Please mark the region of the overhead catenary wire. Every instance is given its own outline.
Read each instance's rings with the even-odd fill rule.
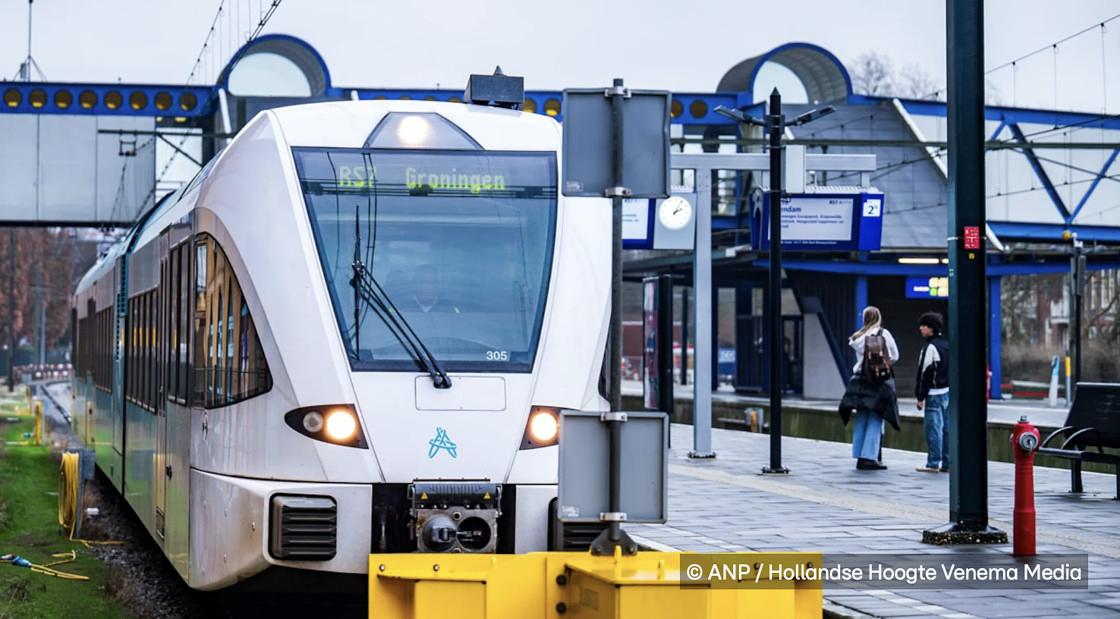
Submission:
[[[205,57],[212,63],[218,63],[223,56],[220,51],[216,55],[213,51],[215,44],[215,30],[218,29],[218,41],[221,37],[221,24],[220,20],[225,10],[226,0],[220,0],[219,5],[189,74],[186,82],[189,86],[196,77]],[[257,23],[253,31],[246,39],[245,43],[238,48],[238,52],[244,49],[244,45],[252,41],[261,33],[283,0],[271,0],[267,10],[260,9]],[[179,140],[178,148],[173,151],[157,176],[156,185],[162,181],[171,167],[189,136],[184,136]],[[212,75],[217,82],[219,68],[215,65]],[[227,65],[233,66],[238,58],[236,53]],[[151,193],[154,196],[155,184]]]
[[[911,207],[899,209],[893,209],[888,205],[884,206],[884,213],[901,213],[943,207],[947,206],[946,201],[928,204],[911,206]],[[988,199],[1017,195],[1045,190],[1047,188],[1040,186],[1024,189],[1004,192],[1000,192],[984,196]],[[1078,185],[1094,181],[1096,179],[1082,179],[1071,181],[1064,181],[1060,183],[1054,183],[1054,187],[1064,187],[1068,185]],[[1120,179],[1120,174],[1115,174],[1102,177],[1102,179],[1113,180]],[[1118,207],[1110,207],[1100,212],[1108,211]]]
[[[1058,46],[1070,41],[1082,35],[1093,31],[1098,28],[1103,28],[1109,23],[1120,18],[1120,12],[1104,20],[1097,22],[1072,34],[1066,36],[1006,62],[991,68],[985,70],[985,76],[989,75],[1005,68],[1012,67],[1014,75],[1014,70],[1022,61],[1049,50],[1056,50]],[[931,98],[939,98],[940,93],[946,92],[946,88],[941,88],[920,98],[922,99]]]

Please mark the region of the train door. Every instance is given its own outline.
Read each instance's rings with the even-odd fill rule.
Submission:
[[[164,551],[171,563],[185,580],[189,580],[190,506],[189,499],[191,424],[190,386],[190,339],[192,308],[191,271],[193,244],[190,239],[190,225],[174,224],[170,230],[170,246],[164,268],[165,295],[167,316],[164,343],[166,370],[163,380],[165,387],[161,405],[163,412],[163,502],[165,526]]]
[[[154,482],[155,526],[157,534],[161,542],[165,540],[166,510],[166,496],[168,461],[168,425],[167,421],[166,372],[168,356],[167,347],[169,324],[168,300],[170,283],[168,254],[169,244],[169,237],[166,231],[160,235],[159,283],[157,288],[155,313],[156,317],[155,374],[155,393],[154,412],[157,418],[156,439],[156,453],[153,475]]]
[[[126,255],[118,258],[118,266],[113,284],[111,303],[107,311],[109,338],[109,354],[106,360],[109,365],[109,404],[108,409],[111,422],[112,446],[121,461],[120,480],[124,479],[125,426],[124,369],[123,351],[125,344],[127,309],[127,272],[129,259]]]

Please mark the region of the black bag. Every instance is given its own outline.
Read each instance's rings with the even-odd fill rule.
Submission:
[[[893,376],[886,340],[881,330],[874,333],[868,333],[864,340],[864,352],[862,368],[862,373],[865,379],[875,384],[881,383],[889,379]]]
[[[859,409],[861,405],[861,387],[858,376],[853,376],[846,387],[846,391],[839,404],[838,412],[845,427],[851,418]]]
[[[840,402],[838,412],[845,426],[853,415],[860,410],[867,410],[876,414],[896,430],[900,430],[900,416],[893,381],[888,379],[877,383],[870,382],[859,374],[854,374],[848,384],[845,393]]]
[[[901,431],[900,422],[900,414],[898,406],[898,402],[893,380],[888,380],[879,384],[875,406],[873,410],[897,431]]]

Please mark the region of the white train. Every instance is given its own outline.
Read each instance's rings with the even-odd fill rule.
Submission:
[[[522,552],[548,548],[557,480],[557,409],[606,410],[598,386],[609,315],[611,213],[604,200],[564,198],[557,189],[562,131],[552,118],[481,105],[410,101],[356,101],[309,104],[262,112],[183,189],[162,202],[82,278],[74,296],[75,360],[73,418],[76,432],[95,449],[97,465],[119,490],[182,577],[194,589],[220,589],[276,567],[364,575],[369,552]]]

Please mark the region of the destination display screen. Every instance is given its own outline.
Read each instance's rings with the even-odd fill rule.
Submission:
[[[302,182],[316,189],[364,193],[376,190],[378,194],[423,196],[428,195],[513,196],[543,196],[555,193],[554,171],[533,159],[513,154],[460,153],[444,155],[430,151],[394,151],[391,157],[380,151],[353,151],[335,150],[322,157],[297,148],[296,155]]]

